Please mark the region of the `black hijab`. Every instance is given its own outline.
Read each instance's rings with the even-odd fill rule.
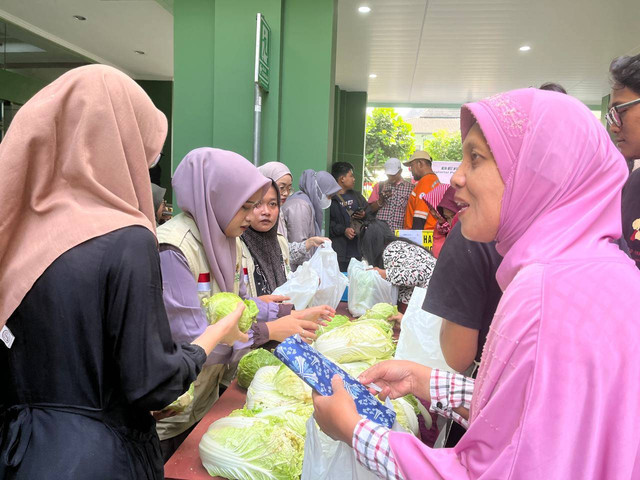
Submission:
[[[278,220],[280,212],[280,193],[276,184],[272,179],[271,184],[275,190],[279,211],[275,222],[272,228],[266,232],[260,232],[250,227],[243,233],[242,238],[247,246],[256,266],[256,272],[261,276],[264,281],[265,292],[258,292],[258,295],[269,294],[279,286],[286,282],[286,277],[283,256],[278,240]]]

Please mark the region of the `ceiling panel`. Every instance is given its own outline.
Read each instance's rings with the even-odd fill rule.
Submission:
[[[562,83],[569,92],[589,104],[598,104],[609,89],[607,71],[610,60],[618,55],[640,53],[640,38],[637,25],[640,21],[640,0],[425,0],[415,1],[373,0],[365,3],[373,10],[364,16],[356,9],[365,2],[357,0],[339,0],[336,83],[346,90],[368,90],[369,101],[377,103],[461,103],[490,95],[502,90],[539,85],[547,81]],[[532,46],[530,52],[521,52],[517,49],[524,44]],[[367,77],[373,70],[378,76],[374,80]],[[357,57],[357,64],[350,61]]]

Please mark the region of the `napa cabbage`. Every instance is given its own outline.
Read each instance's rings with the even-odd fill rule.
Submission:
[[[242,314],[238,324],[240,330],[245,333],[249,330],[252,324],[254,323],[259,312],[256,303],[251,300],[242,300],[239,296],[229,292],[220,292],[208,298],[203,299],[202,303],[206,310],[208,319],[212,325],[235,310],[239,302],[244,302],[246,307]]]
[[[242,480],[298,480],[301,474],[304,451],[304,437],[288,426],[286,420],[273,416],[262,416],[258,414],[253,416],[237,415],[223,418],[212,423],[200,442],[199,447],[200,458],[204,467],[211,476],[220,476],[226,478]]]
[[[367,318],[360,317],[360,318],[353,322],[358,325],[367,325],[367,324],[376,326],[385,332],[389,337],[393,337],[393,324],[383,319]]]
[[[272,353],[262,348],[254,350],[243,356],[238,365],[237,373],[238,385],[244,388],[248,388],[256,373],[261,367],[272,365],[273,366],[279,366],[283,363],[275,357]]]
[[[319,352],[338,363],[347,363],[363,361],[369,362],[391,358],[396,348],[390,334],[380,327],[369,322],[358,321],[343,325],[328,332],[316,339],[314,346]]]
[[[398,307],[387,303],[378,303],[365,312],[365,314],[360,317],[361,320],[368,319],[375,319],[388,320],[390,317],[398,314]]]
[[[266,409],[275,407],[296,405],[303,402],[299,399],[280,393],[276,387],[275,382],[275,377],[278,372],[280,367],[276,366],[266,366],[259,369],[256,373],[247,391],[246,407],[250,409]]]
[[[274,377],[274,382],[276,389],[280,394],[298,399],[300,401],[306,403],[311,402],[312,398],[312,388],[308,385],[289,368],[285,365],[281,365],[276,373]]]
[[[349,317],[342,315],[335,315],[332,319],[327,326],[320,326],[315,332],[318,337],[321,335],[330,331],[349,322]]]

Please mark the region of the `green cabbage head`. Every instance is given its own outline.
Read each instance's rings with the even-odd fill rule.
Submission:
[[[256,373],[262,366],[279,366],[283,363],[275,357],[272,353],[262,348],[254,350],[243,356],[239,362],[237,372],[238,385],[244,388],[248,388]]]
[[[220,419],[213,423],[200,441],[199,450],[202,464],[211,476],[220,476],[225,478],[243,480],[298,480],[301,474],[304,451],[304,437],[289,427],[285,419],[268,416],[264,417],[259,415],[249,416],[231,416]]]
[[[302,400],[280,393],[276,387],[275,382],[275,378],[280,367],[276,366],[266,366],[259,369],[256,373],[247,391],[246,403],[246,407],[250,409],[266,409],[283,406],[290,406],[302,403]]]
[[[239,302],[244,302],[246,306],[239,321],[239,329],[245,333],[249,330],[255,321],[258,314],[258,308],[255,302],[251,300],[243,300],[237,295],[227,292],[220,292],[208,298],[203,299],[202,303],[206,309],[208,319],[212,325],[235,310]]]
[[[377,319],[388,320],[390,317],[398,314],[398,307],[387,303],[378,303],[365,312],[365,314],[360,317],[360,320],[369,319]]]

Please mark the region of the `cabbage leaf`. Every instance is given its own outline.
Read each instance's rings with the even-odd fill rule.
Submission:
[[[391,358],[396,348],[389,332],[370,322],[357,321],[349,323],[336,328],[316,339],[314,346],[319,352],[338,363],[347,363],[363,361],[369,362]]]
[[[365,312],[365,314],[360,317],[360,320],[369,319],[379,319],[388,321],[390,317],[398,314],[398,307],[387,303],[378,303]]]
[[[206,310],[208,319],[212,325],[235,310],[239,302],[243,302],[246,306],[239,321],[238,325],[240,330],[245,333],[250,329],[252,324],[254,323],[259,312],[256,303],[251,300],[242,300],[239,296],[229,292],[221,292],[203,300],[202,302]]]

